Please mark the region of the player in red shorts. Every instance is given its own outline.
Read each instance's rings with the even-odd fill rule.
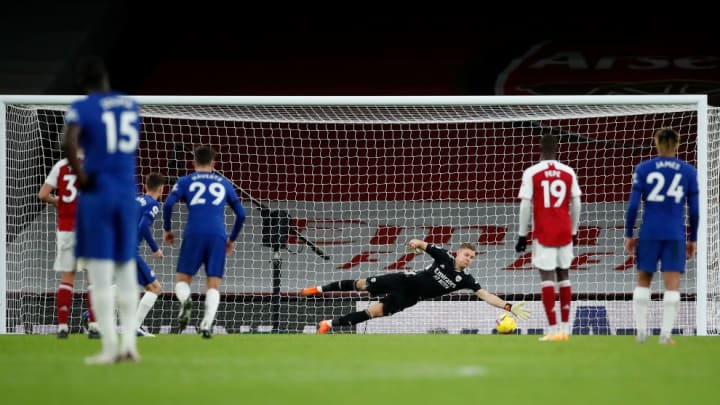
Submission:
[[[57,211],[56,256],[53,269],[61,274],[60,284],[56,294],[56,311],[58,322],[57,337],[63,339],[67,338],[70,332],[68,321],[70,310],[72,305],[73,289],[77,268],[74,254],[75,236],[75,219],[78,191],[76,180],[77,176],[73,173],[67,159],[62,159],[55,164],[48,175],[38,194],[40,200],[55,207]],[[92,309],[89,309],[88,338],[100,338]],[[89,291],[87,301],[90,308]]]

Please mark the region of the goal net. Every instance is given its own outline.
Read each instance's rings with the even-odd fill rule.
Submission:
[[[576,169],[583,194],[578,248],[570,272],[574,296],[571,319],[574,334],[634,334],[631,295],[636,281],[634,263],[623,251],[623,223],[633,167],[654,154],[652,135],[657,127],[671,126],[683,134],[679,156],[699,168],[702,203],[699,255],[689,261],[682,282],[682,301],[675,326],[677,334],[717,334],[720,327],[719,199],[720,195],[720,112],[699,96],[598,96],[590,97],[310,97],[140,97],[143,121],[138,163],[138,193],[143,176],[157,170],[167,175],[171,182],[192,171],[192,149],[209,144],[218,152],[216,169],[233,182],[248,214],[244,228],[226,265],[215,333],[281,332],[314,333],[317,322],[363,308],[378,299],[362,293],[330,293],[314,298],[300,298],[297,293],[302,287],[393,272],[419,270],[432,262],[429,256],[406,253],[404,243],[414,237],[453,250],[462,242],[473,242],[480,251],[470,271],[484,288],[510,301],[527,300],[534,316],[518,324],[520,333],[541,333],[547,324],[539,297],[539,275],[530,264],[530,252],[518,256],[513,249],[518,227],[518,190],[523,169],[539,160],[538,139],[544,133],[560,136],[559,159]],[[56,327],[54,299],[60,276],[51,269],[55,252],[55,210],[37,200],[37,193],[52,165],[62,157],[63,114],[72,97],[18,97],[4,100],[2,144],[6,177],[3,256],[0,271],[0,333],[53,333]],[[492,333],[499,310],[477,299],[467,290],[424,302],[391,317],[376,319],[338,332],[371,333]],[[154,223],[154,234],[166,256],[154,260],[145,246],[141,251],[162,285],[163,293],[144,323],[151,333],[176,333],[177,302],[172,294],[180,240],[173,247],[163,244],[161,218]],[[192,283],[194,309],[188,333],[192,333],[202,317],[205,280],[202,270]],[[80,331],[86,283],[78,276],[70,322],[72,331]],[[655,278],[648,325],[657,333],[662,314],[660,277]],[[172,219],[174,232],[181,239],[187,211],[179,204]],[[235,217],[229,208],[226,216],[229,229]]]

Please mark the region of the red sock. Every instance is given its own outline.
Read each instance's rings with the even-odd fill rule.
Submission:
[[[93,309],[91,301],[90,291],[87,291],[86,295],[87,305],[88,305],[89,317],[88,321],[91,322],[95,322],[95,318]]]
[[[555,294],[555,290],[553,285],[542,286],[541,294],[542,300],[549,325],[552,326],[556,325],[557,321],[555,312],[554,307],[556,299]]]
[[[73,284],[64,282],[61,282],[56,294],[56,306],[57,312],[58,324],[67,324],[68,322],[69,313],[72,303],[72,296]]]
[[[568,280],[566,285],[561,284],[559,290],[559,296],[561,308],[561,318],[562,322],[568,322],[570,314],[571,308],[572,295],[570,282]]]

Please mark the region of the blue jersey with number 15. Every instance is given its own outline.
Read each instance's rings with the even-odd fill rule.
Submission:
[[[645,240],[686,240],[685,213],[685,206],[687,201],[690,230],[690,241],[697,241],[697,226],[699,213],[697,172],[695,168],[680,159],[668,157],[658,157],[642,162],[637,166],[633,177],[632,190],[628,207],[626,222],[625,236],[632,237],[634,225],[641,199],[644,201],[642,218],[642,222],[640,227],[639,238]]]
[[[134,259],[137,248],[137,205],[134,199],[137,188],[135,177],[135,166],[140,126],[139,107],[132,99],[123,94],[114,92],[93,93],[71,105],[65,116],[66,125],[79,127],[79,142],[84,151],[83,167],[90,181],[89,187],[81,192],[78,198],[76,225],[77,230],[75,252],[76,257],[106,260],[112,260],[118,263],[124,263]]]
[[[140,129],[139,108],[136,102],[124,94],[116,92],[93,93],[71,105],[65,116],[66,125],[75,124],[80,127],[79,143],[84,150],[85,157],[83,165],[84,169],[93,182],[93,188],[88,192],[118,193],[130,193],[135,196],[137,188],[135,177],[136,154]]]

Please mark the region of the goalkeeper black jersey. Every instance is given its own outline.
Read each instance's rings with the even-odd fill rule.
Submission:
[[[421,271],[417,272],[411,279],[413,284],[413,289],[421,299],[433,298],[459,290],[464,289],[469,289],[473,291],[477,291],[482,288],[479,283],[466,270],[458,271],[455,268],[455,259],[449,251],[445,249],[439,248],[431,244],[428,244],[425,251],[434,258],[434,262]]]

